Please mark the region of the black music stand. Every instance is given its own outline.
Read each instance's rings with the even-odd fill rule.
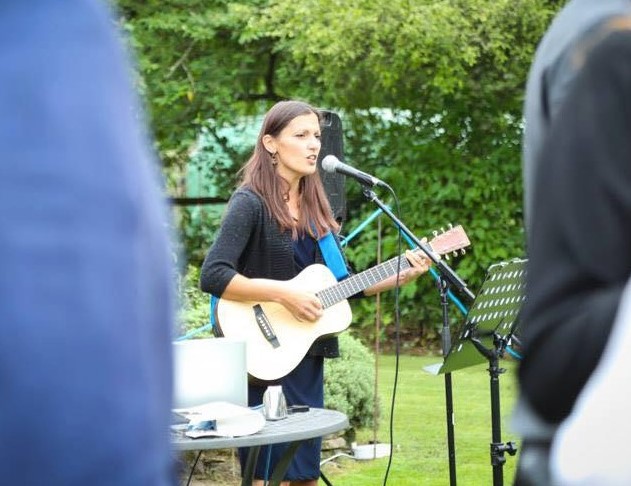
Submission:
[[[506,370],[499,367],[499,358],[503,356],[506,349],[513,344],[520,345],[517,335],[519,314],[524,300],[525,266],[527,260],[516,259],[491,265],[487,271],[485,280],[467,316],[459,337],[450,350],[443,362],[425,369],[434,374],[447,373],[489,361],[492,423],[491,463],[493,468],[493,486],[503,486],[503,473],[502,468],[506,460],[504,454],[515,455],[517,449],[512,442],[502,443],[501,436],[499,377]]]

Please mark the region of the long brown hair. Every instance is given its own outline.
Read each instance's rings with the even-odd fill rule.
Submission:
[[[240,187],[246,187],[258,194],[263,200],[271,216],[276,220],[283,231],[291,230],[294,239],[303,234],[316,232],[315,237],[321,237],[330,230],[335,232],[339,230],[339,226],[333,217],[331,208],[318,172],[302,177],[299,184],[299,191],[301,195],[301,208],[299,222],[294,223],[285,200],[288,189],[288,183],[278,175],[274,167],[272,156],[263,145],[263,138],[266,134],[276,138],[284,128],[296,117],[314,113],[321,121],[321,115],[319,111],[303,101],[281,101],[274,105],[266,114],[252,155],[240,171],[241,181]]]

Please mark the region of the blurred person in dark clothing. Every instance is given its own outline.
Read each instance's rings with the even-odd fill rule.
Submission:
[[[526,234],[530,231],[533,219],[532,213],[534,200],[535,178],[538,171],[546,169],[540,159],[543,142],[575,78],[579,65],[568,61],[579,44],[590,38],[603,22],[613,16],[628,13],[631,9],[631,0],[570,0],[556,15],[537,48],[529,73],[524,102],[525,129],[523,143],[524,219]],[[523,389],[520,394],[513,416],[513,428],[523,439],[520,452],[517,478],[520,484],[544,484],[549,480],[547,467],[540,466],[547,460],[550,442],[557,425],[545,420],[534,410]],[[524,479],[534,473],[534,478]]]
[[[555,17],[538,46],[528,77],[524,104],[525,128],[523,146],[524,210],[527,230],[530,225],[530,215],[533,197],[535,175],[539,167],[539,157],[543,141],[565,98],[577,72],[579,65],[566,61],[578,44],[583,42],[606,21],[613,16],[631,13],[631,0],[570,0]]]
[[[622,291],[631,273],[631,255],[628,222],[631,217],[631,176],[628,160],[631,146],[628,134],[631,112],[628,17],[613,15],[594,27],[557,63],[557,69],[576,73],[555,117],[551,120],[537,159],[538,168],[532,188],[532,211],[527,230],[528,254],[527,298],[522,315],[522,332],[524,356],[519,368],[521,399],[515,421],[524,437],[524,445],[516,484],[551,484],[547,462],[550,445],[558,426],[571,412],[577,397],[599,361],[608,338]],[[544,424],[544,430],[529,430],[533,416]],[[531,416],[526,418],[524,403],[530,408]]]

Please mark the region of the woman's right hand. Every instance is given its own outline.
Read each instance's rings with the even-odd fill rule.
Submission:
[[[283,290],[279,298],[279,302],[299,321],[305,321],[314,322],[322,316],[323,312],[323,307],[317,296],[313,293],[295,289],[290,282],[283,282]]]
[[[232,279],[222,294],[222,298],[239,301],[272,301],[283,305],[297,320],[313,322],[323,315],[323,306],[314,292],[305,291],[298,289],[294,280],[283,281],[267,279],[251,279],[238,274]]]

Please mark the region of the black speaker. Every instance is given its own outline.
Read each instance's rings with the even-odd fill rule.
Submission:
[[[322,159],[328,155],[335,155],[340,161],[344,161],[343,144],[343,136],[341,120],[337,114],[330,111],[321,110],[322,115],[321,134],[321,148],[318,161],[318,169],[335,218],[340,223],[345,222],[347,216],[346,211],[345,176],[337,173],[330,173],[323,170],[321,164]]]

